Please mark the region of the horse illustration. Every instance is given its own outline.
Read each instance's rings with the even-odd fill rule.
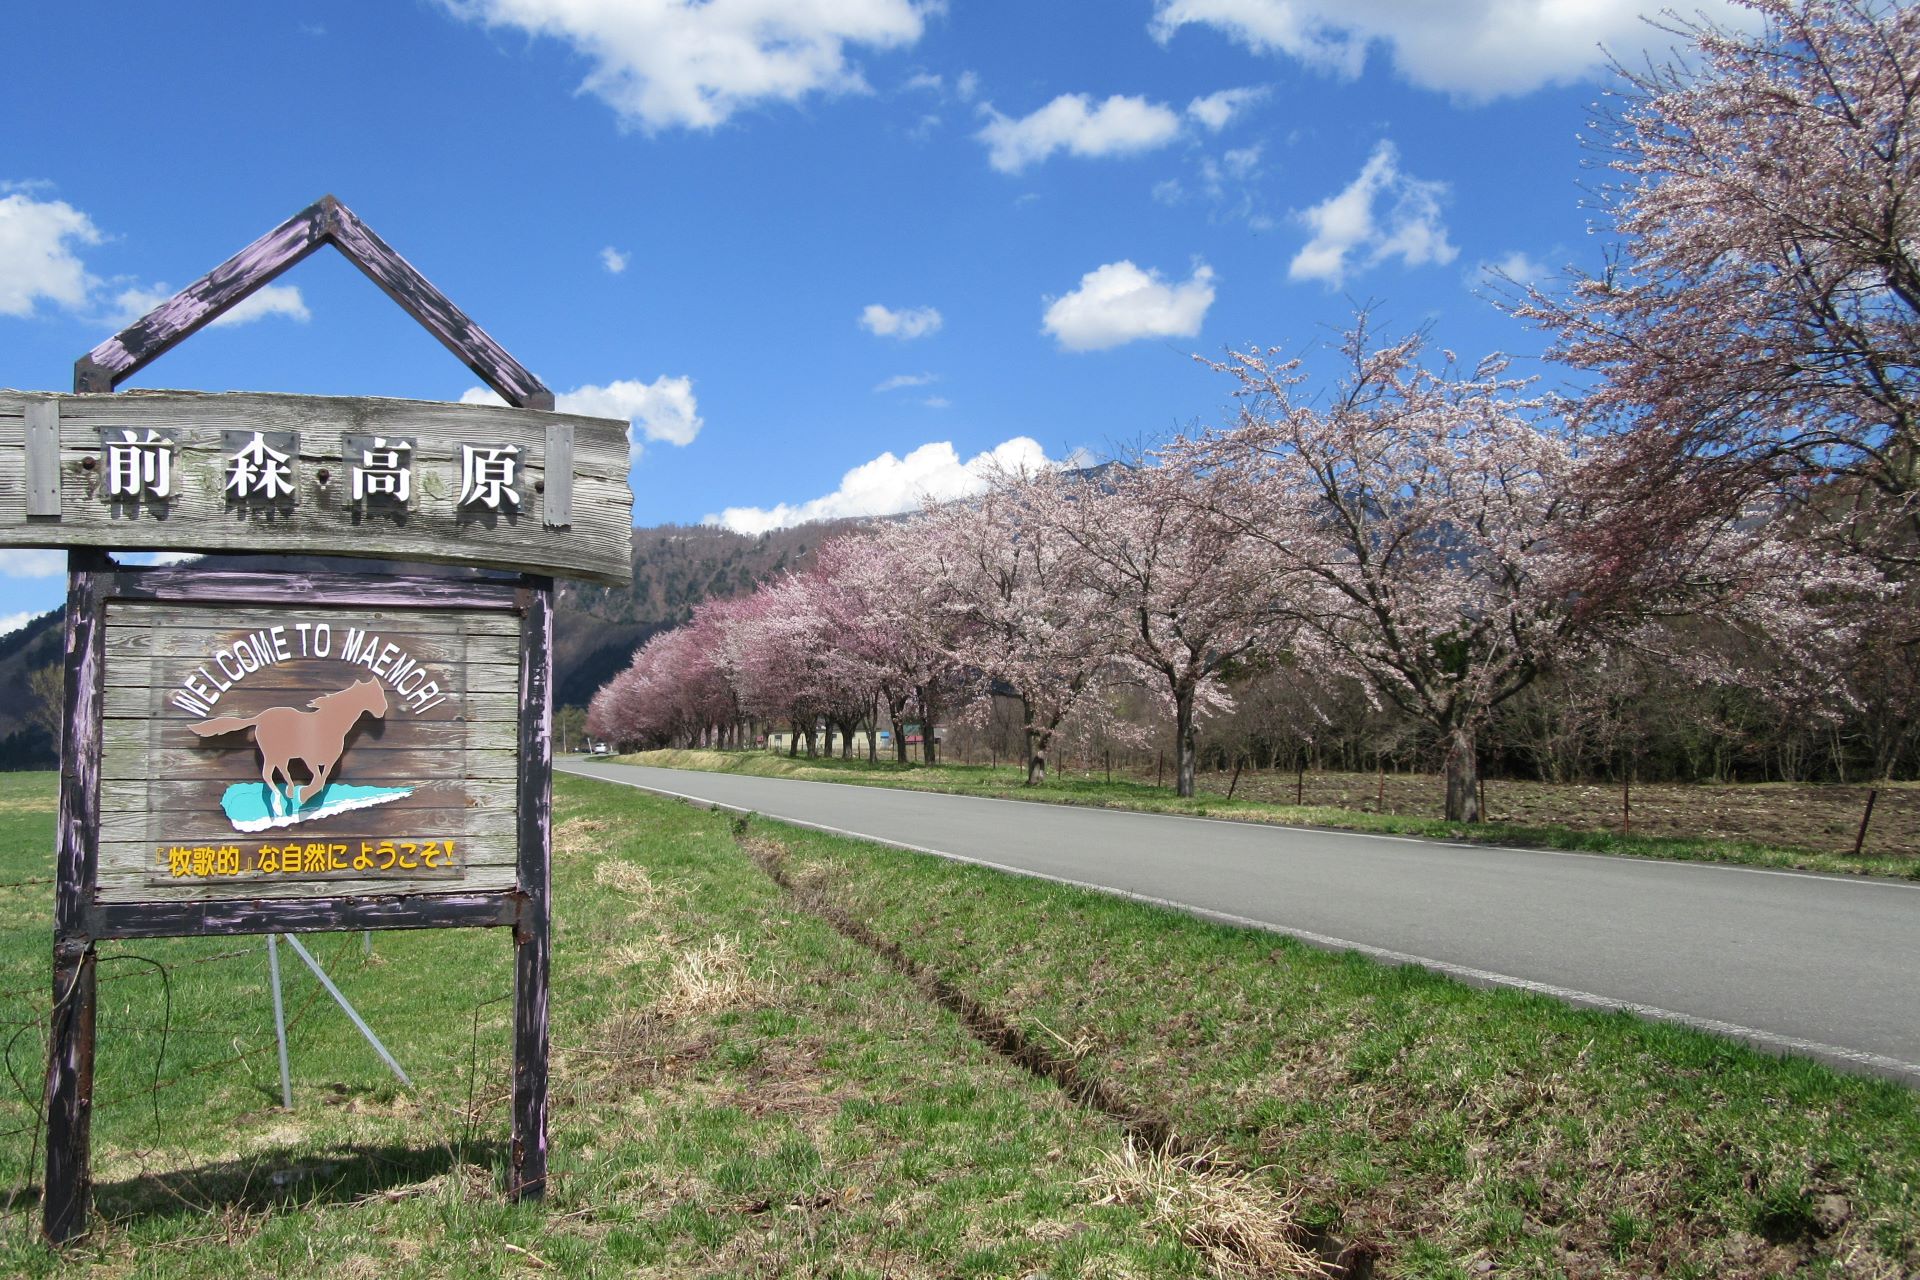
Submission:
[[[188,726],[203,739],[251,727],[262,758],[262,773],[276,816],[281,816],[282,794],[290,795],[293,809],[298,810],[303,798],[320,795],[345,748],[346,735],[364,714],[384,719],[389,706],[383,685],[371,678],[336,692],[321,695],[309,701],[310,712],[288,707],[271,707],[250,718],[227,717],[215,718]],[[311,776],[304,786],[294,782],[289,767],[298,759]],[[276,773],[284,780],[285,793],[273,782]]]

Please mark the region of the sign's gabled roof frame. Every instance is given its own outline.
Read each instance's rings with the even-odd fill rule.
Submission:
[[[552,392],[331,193],[299,212],[75,361],[74,391],[110,393],[128,378],[323,246],[329,243],[513,407],[552,411],[555,404]]]

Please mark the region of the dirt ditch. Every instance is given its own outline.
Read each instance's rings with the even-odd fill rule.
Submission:
[[[1062,1054],[993,1011],[839,906],[817,883],[801,883],[788,873],[786,847],[780,841],[752,833],[750,820],[743,814],[732,822],[736,842],[796,906],[882,959],[913,983],[924,997],[955,1015],[978,1043],[1063,1093],[1074,1102],[1119,1124],[1129,1144],[1116,1166],[1127,1166],[1126,1176],[1099,1180],[1110,1196],[1130,1193],[1122,1188],[1164,1182],[1169,1171],[1190,1187],[1202,1180],[1208,1189],[1186,1197],[1237,1206],[1234,1217],[1241,1222],[1255,1215],[1248,1211],[1250,1178],[1210,1150],[1197,1147],[1177,1133],[1170,1119],[1128,1101],[1104,1082],[1084,1072],[1075,1058]],[[1220,1213],[1175,1221],[1184,1240],[1209,1256],[1264,1274],[1316,1274],[1334,1280],[1372,1280],[1379,1251],[1367,1242],[1343,1244],[1324,1231],[1291,1221],[1289,1200],[1277,1200],[1268,1216],[1285,1216],[1284,1240],[1279,1245],[1298,1259],[1290,1266],[1276,1257],[1275,1242],[1241,1225],[1223,1227]]]

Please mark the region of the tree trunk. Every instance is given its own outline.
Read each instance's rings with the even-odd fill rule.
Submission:
[[[818,727],[816,722],[809,722],[805,728],[806,755],[809,760],[818,758]]]
[[[1046,779],[1046,755],[1051,733],[1042,733],[1035,728],[1032,707],[1027,698],[1021,698],[1024,737],[1028,767],[1026,785],[1030,787],[1043,784]]]
[[[1457,726],[1446,732],[1445,774],[1446,778],[1445,817],[1448,821],[1478,823],[1481,819],[1477,781],[1478,777],[1475,735],[1471,727]]]
[[[907,700],[904,696],[889,703],[889,714],[891,719],[896,762],[901,765],[909,763],[908,745],[904,728],[903,715]]]
[[[797,758],[801,734],[799,720],[794,720],[789,723],[791,728],[789,751],[789,758]]]
[[[923,760],[926,765],[933,766],[938,763],[938,748],[934,731],[937,708],[928,688],[923,686],[919,691],[921,706],[924,714],[921,726],[922,734]]]
[[[1194,696],[1192,690],[1176,693],[1176,734],[1177,748],[1176,793],[1178,797],[1191,798],[1195,793],[1195,775],[1196,753],[1195,749]]]

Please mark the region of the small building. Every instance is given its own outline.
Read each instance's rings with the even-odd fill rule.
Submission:
[[[840,755],[842,743],[838,732],[828,727],[816,730],[815,741],[817,752],[822,755]],[[790,731],[776,731],[766,734],[764,745],[770,751],[784,753],[789,751],[793,736]],[[853,755],[864,756],[867,743],[865,732],[856,730],[851,739],[851,750]],[[893,743],[891,730],[881,729],[876,734],[877,749],[891,751]],[[805,738],[801,735],[800,749],[804,754]]]

